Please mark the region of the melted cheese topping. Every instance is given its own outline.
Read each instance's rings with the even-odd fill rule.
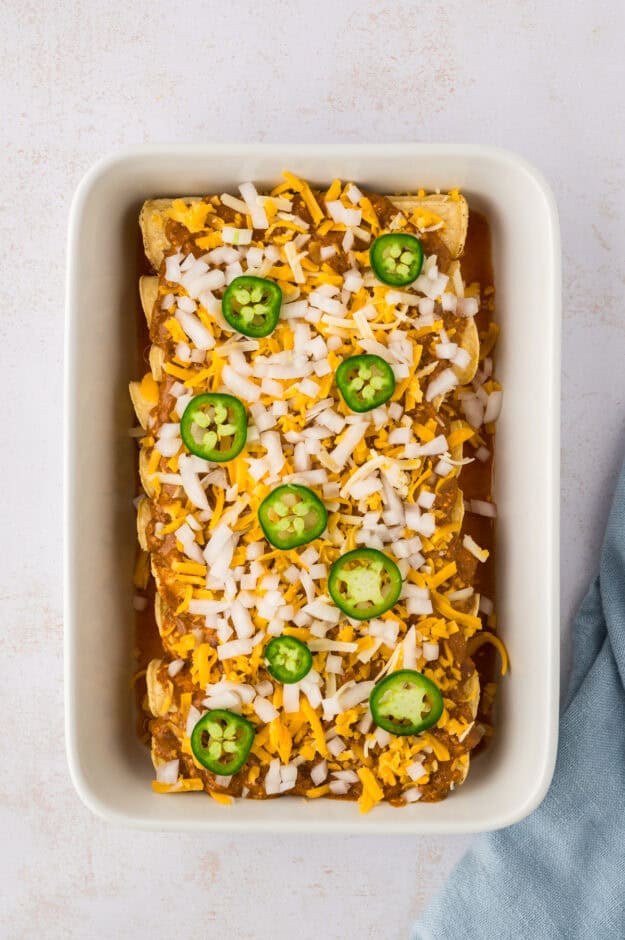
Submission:
[[[479,683],[465,643],[483,629],[470,572],[489,555],[462,531],[463,504],[457,478],[464,462],[485,446],[494,427],[480,425],[490,394],[499,391],[487,359],[472,385],[459,386],[454,362],[479,299],[479,287],[466,290],[457,266],[450,278],[430,253],[415,284],[398,292],[378,282],[369,266],[368,245],[389,228],[420,233],[444,226],[442,219],[421,208],[409,218],[398,211],[385,230],[370,198],[352,185],[334,181],[323,198],[304,181],[286,172],[285,181],[268,196],[258,196],[251,183],[240,188],[243,199],[173,200],[165,215],[187,231],[184,250],[171,249],[162,265],[152,333],[163,349],[161,381],[146,374],[138,389],[151,413],[142,442],[142,481],[150,498],[151,566],[159,595],[159,626],[166,656],[148,676],[161,689],[159,718],[177,738],[181,769],[177,783],[154,782],[158,793],[206,788],[220,802],[229,801],[225,791],[246,796],[298,791],[313,799],[326,795],[358,798],[363,812],[385,798],[415,802],[436,778],[444,792],[465,777]],[[402,595],[393,609],[371,621],[351,622],[331,603],[326,582],[330,566],[341,554],[359,546],[377,547],[395,559],[405,580]],[[401,666],[422,670],[440,686],[446,707],[436,729],[412,738],[393,737],[372,726],[367,697],[374,681]],[[188,455],[180,438],[179,419],[193,395],[222,390],[243,399],[250,417],[247,445],[236,459],[219,466]],[[328,507],[328,527],[321,537],[299,550],[277,551],[265,542],[257,517],[260,501],[277,486],[292,481],[311,486]],[[217,778],[200,768],[190,752],[189,732],[204,710],[221,706],[243,714],[257,726],[250,760],[235,778]],[[256,341],[233,332],[221,315],[219,298],[232,278],[247,273],[276,280],[284,292],[280,323],[270,336]],[[382,355],[395,371],[396,391],[388,403],[366,414],[352,414],[338,393],[333,376],[342,359],[366,352]],[[269,638],[281,635],[297,636],[314,650],[314,670],[297,685],[280,687],[264,669],[263,648]],[[226,225],[217,212],[225,204],[234,216]],[[473,349],[457,362],[464,369],[470,356],[479,354]],[[491,633],[482,642],[500,643]],[[487,336],[489,353],[497,336]]]

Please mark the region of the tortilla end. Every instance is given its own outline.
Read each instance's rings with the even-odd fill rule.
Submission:
[[[459,531],[461,528],[465,513],[465,506],[463,493],[459,489],[455,504],[451,511],[451,519],[453,523],[459,523]]]
[[[149,356],[149,363],[152,375],[156,383],[162,381],[163,375],[163,366],[165,362],[165,354],[163,350],[160,346],[153,344],[150,349]]]
[[[479,336],[476,324],[472,316],[464,319],[462,330],[462,335],[459,344],[470,356],[470,360],[466,367],[462,368],[456,366],[452,366],[460,385],[468,385],[473,379],[477,371],[479,362],[480,344]]]
[[[443,227],[437,230],[438,235],[453,260],[459,258],[464,250],[468,230],[469,210],[466,198],[461,195],[453,196],[442,194],[432,194],[421,197],[413,196],[393,196],[389,198],[396,207],[409,216],[419,209],[432,213],[440,218],[444,223]]]
[[[162,681],[158,674],[158,672],[163,663],[163,659],[154,659],[149,662],[146,673],[146,683],[149,709],[154,717],[161,717],[169,712],[173,699],[173,685],[169,679]]]
[[[465,781],[468,775],[471,760],[470,753],[466,753],[457,758],[457,762],[461,765],[458,769],[460,773],[460,779],[456,782],[456,786],[461,786]]]
[[[150,413],[154,407],[154,402],[150,401],[142,392],[141,387],[141,382],[137,381],[133,381],[129,383],[129,391],[131,399],[138,421],[143,429],[147,429],[149,422]]]
[[[476,669],[464,685],[464,691],[466,694],[466,701],[470,703],[471,713],[472,718],[474,721],[477,715],[481,692],[479,675]]]
[[[149,328],[150,327],[154,308],[158,297],[158,277],[155,275],[139,277],[139,292],[142,308]]]
[[[145,254],[154,270],[158,271],[162,262],[165,252],[169,246],[169,242],[165,233],[165,220],[164,211],[171,205],[172,199],[156,199],[146,201],[142,206],[139,216],[139,223],[142,234]]]
[[[410,195],[389,196],[391,202],[405,214],[410,215],[419,209],[432,213],[442,219],[444,225],[438,232],[440,238],[453,260],[459,258],[464,250],[468,230],[469,208],[466,198],[459,194],[453,197],[445,194],[431,194],[421,197]],[[165,233],[166,211],[173,202],[173,198],[160,198],[146,201],[142,207],[139,218],[143,238],[145,253],[155,271],[159,270],[164,256],[170,244]],[[202,197],[192,196],[180,197],[187,203],[197,202]]]
[[[138,540],[141,548],[148,553],[149,550],[147,535],[147,527],[151,519],[150,501],[144,496],[139,499],[137,509],[137,528]]]
[[[139,472],[141,484],[147,496],[153,498],[156,494],[156,490],[152,482],[152,477],[148,473],[148,468],[150,456],[148,448],[142,447],[139,452]]]
[[[174,198],[159,198],[145,201],[139,215],[139,223],[142,234],[145,253],[147,258],[155,271],[159,271],[162,262],[166,252],[171,246],[165,230],[167,219],[166,212],[174,202]],[[185,202],[191,204],[202,201],[202,197],[196,196],[180,197]]]
[[[158,739],[155,735],[151,735],[151,743],[150,747],[151,757],[152,763],[155,770],[158,770],[159,766],[163,765],[167,761],[158,754],[157,743]]]

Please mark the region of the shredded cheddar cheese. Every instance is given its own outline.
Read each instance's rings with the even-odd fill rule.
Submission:
[[[268,196],[243,183],[239,195],[173,200],[163,209],[145,214],[160,244],[169,239],[162,258],[151,259],[159,271],[151,328],[158,367],[130,387],[140,424],[140,476],[147,497],[137,516],[142,552],[136,561],[135,586],[144,593],[153,579],[162,657],[147,664],[146,678],[152,752],[159,775],[152,788],[159,793],[205,790],[220,804],[235,797],[289,795],[357,798],[362,813],[384,801],[438,800],[463,781],[478,733],[465,737],[475,721],[481,682],[471,657],[486,642],[499,649],[502,675],[509,665],[489,601],[482,610],[474,584],[475,567],[490,564],[489,550],[476,543],[464,517],[462,467],[492,454],[493,416],[499,387],[490,357],[498,335],[494,324],[473,321],[486,296],[489,311],[494,301],[487,285],[463,284],[461,265],[441,249],[464,205],[461,194],[452,190],[441,209],[422,192],[401,210],[389,200],[335,179],[324,194],[288,171]],[[345,552],[372,546],[396,562],[403,584],[396,603],[378,617],[351,622],[332,599],[331,568]],[[416,736],[394,736],[373,725],[368,696],[377,681],[402,668],[420,671],[438,686],[445,706],[436,724]],[[230,461],[207,461],[185,445],[180,420],[192,397],[209,392],[234,396],[244,404],[248,422],[245,448]],[[328,527],[310,543],[282,551],[269,543],[258,516],[262,502],[276,487],[289,482],[311,488],[327,507]],[[214,774],[194,755],[190,735],[198,717],[210,710],[231,711],[255,729],[246,764],[235,774]],[[282,288],[282,311],[274,332],[260,337],[235,332],[224,318],[220,303],[228,282],[245,275],[272,280]],[[365,354],[381,356],[392,366],[394,389],[382,406],[354,413],[336,385],[335,370],[347,359]],[[397,231],[420,237],[424,250],[423,268],[414,282],[396,289],[380,282],[370,265],[369,247],[379,235]],[[265,645],[277,636],[296,638],[312,650],[313,668],[300,682],[280,684],[267,668]]]

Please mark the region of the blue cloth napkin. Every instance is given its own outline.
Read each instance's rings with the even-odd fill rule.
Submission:
[[[575,619],[575,656],[568,701],[561,719],[558,757],[553,783],[542,805],[526,820],[498,832],[480,837],[455,869],[445,887],[416,925],[412,940],[488,940],[492,938],[522,940],[623,940],[625,933],[625,466],[620,475],[601,554],[599,572]]]

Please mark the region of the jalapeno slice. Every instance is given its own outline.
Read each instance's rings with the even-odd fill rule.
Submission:
[[[305,677],[310,671],[312,667],[312,653],[306,644],[293,636],[280,636],[272,639],[265,648],[264,655],[268,671],[277,680],[286,684],[296,683]]]
[[[336,373],[336,384],[346,404],[352,411],[360,413],[371,410],[383,404],[393,395],[395,388],[395,378],[391,366],[379,356],[372,354],[362,354],[345,359],[339,366]]]
[[[327,524],[327,512],[325,506],[313,491],[307,487],[295,484],[287,484],[274,489],[261,503],[258,513],[259,522],[267,539],[274,547],[285,550],[305,544],[320,536]]]
[[[245,444],[247,436],[247,414],[244,406],[240,400],[231,395],[219,393],[206,393],[194,397],[185,408],[180,425],[182,439],[188,450],[193,454],[209,461],[224,462],[231,460],[239,454]]]
[[[196,723],[191,734],[191,747],[194,755],[201,765],[215,774],[226,776],[234,774],[243,766],[249,754],[255,735],[254,726],[246,718],[224,709],[216,709],[208,712]]]
[[[342,556],[331,566],[328,583],[329,593],[337,606],[349,617],[359,620],[363,620],[375,617],[390,609],[398,600],[402,587],[402,576],[395,562],[385,554],[375,549],[361,548],[350,551]]]
[[[441,692],[434,682],[418,671],[406,669],[392,673],[376,684],[371,693],[369,701],[371,713],[374,721],[379,727],[395,735],[415,735],[437,723],[441,716],[444,706]]]
[[[282,289],[274,282],[266,279],[252,276],[241,276],[234,279],[227,288],[222,299],[222,313],[227,322],[236,330],[244,335],[256,338],[264,337],[272,333],[278,322],[282,300]]]
[[[384,283],[393,286],[405,286],[414,282],[419,275],[423,264],[423,251],[420,240],[413,235],[405,233],[389,233],[376,238],[370,248],[370,261],[373,271],[378,279]]]

